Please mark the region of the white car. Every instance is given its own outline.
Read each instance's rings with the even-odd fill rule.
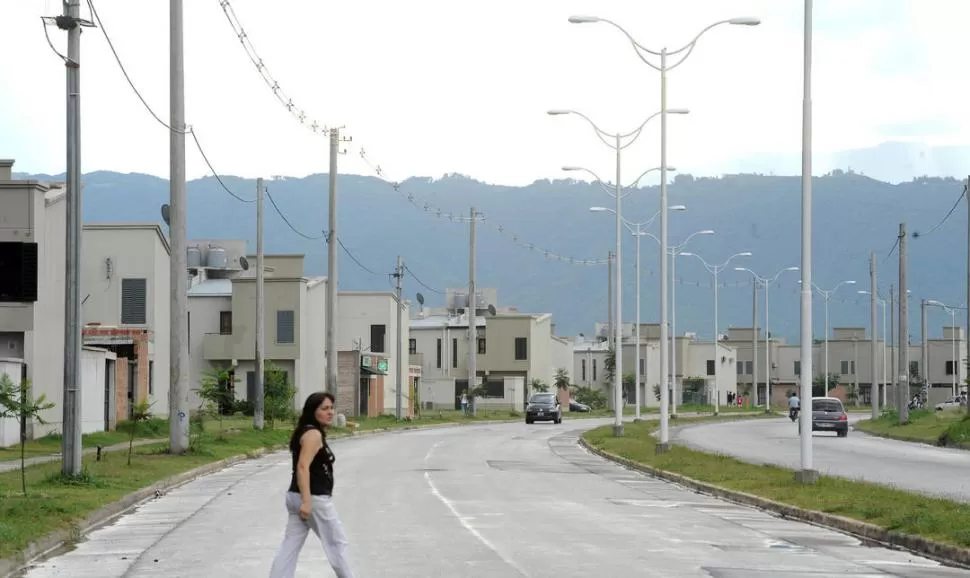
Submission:
[[[958,397],[951,397],[945,401],[937,404],[935,407],[935,411],[941,411],[949,409],[959,408],[965,403],[962,398]]]

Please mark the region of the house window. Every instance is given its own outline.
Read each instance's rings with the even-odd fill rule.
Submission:
[[[154,395],[154,361],[150,360],[148,366],[148,391],[149,395]]]
[[[742,375],[744,372],[744,362],[742,361],[737,361],[736,365],[737,371],[737,375]]]
[[[221,311],[220,314],[219,321],[220,335],[232,335],[232,311]]]
[[[413,355],[417,354],[417,350],[416,339],[410,337],[409,342],[409,355]]]
[[[710,360],[706,360],[706,374],[710,376],[716,375],[715,374],[715,360],[714,360],[708,359]]]
[[[458,339],[453,337],[452,346],[452,368],[458,368]]]
[[[442,367],[442,339],[438,338],[436,341],[436,367],[441,370]]]
[[[190,357],[191,355],[191,313],[187,311],[187,344],[189,348]]]
[[[370,325],[370,350],[374,353],[385,353],[386,326],[382,324],[378,325]]]
[[[484,382],[485,390],[485,398],[497,398],[501,399],[505,397],[505,384],[504,380],[489,380]]]
[[[276,344],[293,344],[295,341],[295,314],[293,310],[277,310],[276,323]]]
[[[918,377],[920,374],[919,361],[910,361],[909,367],[910,377]]]
[[[753,362],[751,361],[746,361],[744,362],[745,366],[745,374],[748,375],[753,375]]]
[[[795,360],[797,361],[793,361],[793,371],[794,375],[799,376],[801,375],[801,361],[799,360]]]
[[[856,370],[855,361],[846,361],[844,360],[840,362],[840,373],[843,375],[855,375]]]
[[[482,337],[477,339],[477,351],[479,355],[485,355],[487,350],[486,345],[486,339]]]
[[[641,375],[645,375],[645,358],[640,357],[639,362],[639,371]]]
[[[954,374],[954,364],[952,360],[949,360],[945,362],[945,375],[949,376]]]
[[[517,337],[514,341],[514,360],[528,360],[528,355],[527,338],[523,337]]]
[[[587,367],[586,360],[582,358],[581,363],[581,380],[585,382],[586,380]]]
[[[593,358],[592,363],[592,380],[595,382],[597,378],[597,360]]]
[[[122,279],[121,290],[122,294],[121,313],[121,323],[124,325],[143,325],[147,324],[147,280],[143,278],[138,279],[134,278],[130,279]]]

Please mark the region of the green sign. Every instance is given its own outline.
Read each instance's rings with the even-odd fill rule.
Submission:
[[[388,363],[386,359],[380,359],[378,362],[377,367],[378,371],[382,372],[383,373],[387,373],[388,369]]]

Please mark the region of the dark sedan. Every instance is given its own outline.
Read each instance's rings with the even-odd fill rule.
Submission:
[[[562,419],[562,411],[556,395],[552,393],[539,393],[533,395],[529,400],[526,410],[525,423],[531,424],[537,421],[552,421],[557,424],[561,423]]]
[[[848,433],[848,416],[841,401],[837,398],[831,397],[812,397],[812,431],[833,431],[837,433],[838,437],[847,437]]]

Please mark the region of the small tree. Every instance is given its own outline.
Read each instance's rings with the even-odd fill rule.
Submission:
[[[609,384],[613,382],[615,376],[616,362],[616,354],[614,346],[610,346],[604,362],[604,367],[603,378],[605,383]]]
[[[598,389],[594,389],[590,387],[582,386],[577,386],[574,391],[574,396],[577,402],[588,406],[592,409],[600,409],[604,408],[606,404],[606,400],[604,392]]]
[[[557,368],[554,378],[554,384],[557,390],[568,391],[570,387],[570,381],[568,371],[564,368]]]
[[[828,391],[826,391],[825,382],[825,375],[821,374],[816,376],[813,380],[812,393],[813,397],[824,397],[828,395]],[[829,389],[838,385],[841,377],[839,374],[829,373],[828,378]]]
[[[13,418],[17,420],[20,432],[22,494],[27,495],[26,482],[25,450],[27,422],[34,420],[41,424],[47,423],[39,416],[40,412],[53,408],[56,404],[46,401],[46,397],[43,393],[34,400],[31,395],[31,383],[26,379],[20,385],[15,384],[9,376],[5,373],[0,375],[0,418]]]
[[[151,407],[154,404],[143,400],[133,405],[129,422],[130,426],[129,449],[127,459],[127,465],[131,466],[131,459],[133,451],[133,444],[137,431],[139,422],[148,422],[152,418]]]
[[[531,388],[534,393],[541,393],[548,392],[549,386],[541,379],[537,378],[533,378],[530,384]]]
[[[654,384],[652,389],[653,391],[654,396],[657,402],[661,402],[661,389],[659,384]]]
[[[628,373],[623,376],[622,384],[623,394],[627,401],[635,403],[636,381],[636,376],[632,373]]]
[[[195,390],[202,402],[199,409],[201,415],[213,415],[220,422],[220,438],[223,432],[223,416],[226,412],[231,410],[234,399],[230,385],[238,381],[229,368],[216,368],[210,371],[203,373],[199,387]]]
[[[290,384],[287,373],[274,363],[267,362],[264,376],[264,417],[271,422],[271,427],[275,427],[275,421],[285,421],[290,419],[294,416],[293,401],[297,390]]]

